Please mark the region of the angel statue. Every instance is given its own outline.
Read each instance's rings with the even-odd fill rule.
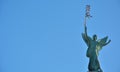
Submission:
[[[110,43],[111,41],[112,40],[107,41],[108,37],[108,36],[105,37],[101,39],[97,40],[97,35],[93,35],[93,37],[92,38],[87,35],[86,19],[92,17],[90,14],[90,5],[86,5],[86,11],[85,18],[84,29],[85,31],[86,32],[82,33],[82,37],[86,44],[87,44],[88,48],[86,54],[86,55],[89,59],[89,61],[88,68],[89,72],[103,72],[100,66],[98,58],[99,52],[102,48],[104,46]]]
[[[86,32],[82,33],[82,37],[86,44],[87,44],[88,48],[86,54],[86,55],[89,59],[89,61],[88,68],[89,72],[103,72],[100,66],[98,58],[99,52],[102,48],[104,46],[110,43],[111,41],[112,40],[107,41],[108,37],[108,36],[105,37],[101,39],[97,40],[97,35],[93,35],[93,37],[92,38],[87,35],[87,28],[85,24],[84,26],[85,31]]]

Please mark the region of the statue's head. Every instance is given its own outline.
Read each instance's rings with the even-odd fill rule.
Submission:
[[[93,40],[97,41],[95,40],[97,40],[97,35],[93,35]]]

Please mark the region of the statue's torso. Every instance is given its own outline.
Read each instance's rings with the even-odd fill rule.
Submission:
[[[91,57],[95,55],[96,55],[96,51],[97,41],[90,40],[92,41],[88,42],[90,43],[87,50],[87,57]]]

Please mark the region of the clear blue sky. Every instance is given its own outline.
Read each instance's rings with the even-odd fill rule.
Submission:
[[[83,26],[85,10],[85,5],[90,3],[91,7],[91,15],[94,17],[87,21],[88,31],[90,36],[94,35],[92,34],[97,34],[99,39],[106,36],[110,36],[109,37],[112,41],[109,45],[105,46],[100,53],[99,59],[100,61],[101,66],[104,71],[105,72],[120,72],[119,65],[120,67],[120,48],[119,46],[120,36],[119,32],[120,28],[120,1],[118,0],[65,0],[0,0],[0,72],[85,72],[87,71],[88,59],[86,55],[87,46],[86,45],[82,39],[81,34],[83,31]]]

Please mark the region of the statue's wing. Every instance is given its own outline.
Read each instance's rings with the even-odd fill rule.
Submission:
[[[107,36],[103,38],[98,40],[97,43],[98,41],[98,45],[96,46],[99,46],[99,50],[101,50],[101,49],[104,45],[104,43],[105,45],[108,38],[108,36]]]
[[[97,42],[100,44],[105,44],[108,38],[108,36],[107,36],[103,38],[98,40]]]
[[[92,40],[91,37],[87,36],[87,39],[86,38],[84,33],[82,33],[82,37],[86,44],[87,44],[87,46],[89,46],[89,41]],[[87,40],[88,39],[88,40]]]

